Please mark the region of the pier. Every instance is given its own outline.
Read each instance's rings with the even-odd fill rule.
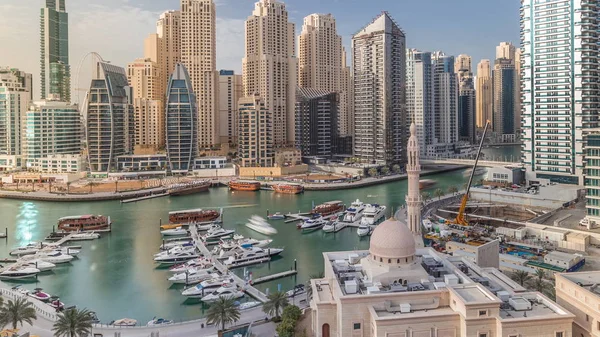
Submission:
[[[258,284],[270,281],[277,279],[286,277],[291,276],[297,274],[297,270],[291,270],[279,273],[257,278],[252,280],[252,284]]]
[[[190,231],[192,239],[193,239],[197,249],[205,256],[203,257],[210,259],[216,269],[220,271],[223,275],[227,275],[233,279],[237,285],[239,287],[245,291],[245,292],[263,303],[267,303],[268,299],[266,295],[232,272],[230,272],[226,266],[213,256],[201,240],[197,230],[196,226],[190,226]]]
[[[169,193],[167,192],[159,194],[153,194],[145,196],[123,200],[121,200],[121,202],[122,204],[140,201],[156,198],[162,197],[169,196]]]

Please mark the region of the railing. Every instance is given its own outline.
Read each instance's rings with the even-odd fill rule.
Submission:
[[[0,288],[0,294],[4,297],[13,300],[21,299],[25,299],[32,303],[33,307],[35,310],[37,315],[45,318],[53,322],[57,320],[57,316],[54,308],[50,307],[49,305],[45,304],[33,299],[29,298],[25,295],[16,291],[10,290],[11,289]]]

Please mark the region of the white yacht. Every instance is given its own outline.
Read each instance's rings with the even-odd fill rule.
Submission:
[[[54,250],[54,251],[58,251],[65,255],[70,255],[75,257],[79,255],[81,251],[78,249],[76,249],[68,247],[59,247],[55,249]]]
[[[0,273],[0,279],[11,280],[34,278],[41,272],[39,269],[31,267],[12,267]]]
[[[175,247],[165,251],[162,251],[158,253],[154,254],[154,257],[159,257],[168,255],[173,254],[184,251],[195,251],[195,247],[191,246],[177,246]]]
[[[385,220],[385,216],[386,206],[375,204],[368,204],[365,209],[361,221],[360,225],[368,225],[372,226],[377,225]]]
[[[206,269],[193,268],[184,272],[176,274],[167,279],[171,282],[173,283],[189,285],[198,283],[212,278],[212,275],[216,273],[215,268],[212,266]]]
[[[369,225],[362,224],[358,227],[357,232],[358,236],[361,237],[367,236],[371,234],[372,232],[372,227]]]
[[[31,243],[27,245],[22,247],[17,248],[9,252],[9,255],[14,256],[18,256],[31,255],[35,254],[42,248],[43,248],[41,244],[35,243]]]
[[[230,236],[234,234],[236,232],[233,230],[228,230],[221,228],[217,228],[219,229],[209,230],[202,238],[204,242],[210,242],[210,241],[214,242],[225,236]]]
[[[245,302],[240,304],[238,307],[239,310],[244,310],[256,307],[261,305],[263,303],[255,301],[251,301],[249,302]]]
[[[359,221],[362,217],[364,211],[366,207],[366,205],[358,199],[354,201],[346,211],[343,217],[343,221],[351,223]]]
[[[196,268],[202,269],[207,268],[213,264],[208,260],[202,257],[203,258],[199,258],[193,259],[188,261],[174,266],[169,269],[170,272],[175,273],[179,273],[184,272],[191,269]]]
[[[56,264],[60,264],[67,263],[73,260],[74,258],[73,256],[64,254],[62,252],[58,251],[51,251],[49,252],[43,252],[39,254],[39,259],[42,261],[51,263]]]
[[[20,265],[39,269],[41,272],[50,271],[56,267],[57,266],[53,263],[47,262],[40,259],[30,259],[32,260],[28,260],[22,264]]]
[[[194,248],[191,249],[171,251],[165,251],[166,254],[158,256],[155,256],[154,261],[160,264],[167,265],[171,265],[187,261],[193,259],[198,258],[199,255]]]
[[[136,326],[137,324],[137,320],[133,319],[125,318],[121,319],[119,319],[112,322],[109,325],[124,327],[129,327]]]
[[[217,301],[219,298],[234,299],[240,298],[244,296],[244,292],[237,289],[235,285],[231,286],[223,286],[219,288],[213,292],[201,298],[201,302],[209,303]]]
[[[159,248],[159,249],[163,251],[172,249],[176,247],[191,247],[195,245],[193,240],[188,238],[189,239],[181,240],[171,241],[163,243]]]
[[[196,225],[197,230],[200,231],[205,231],[214,230],[222,227],[217,223],[210,223],[208,224],[200,225]]]
[[[160,326],[164,325],[173,324],[173,321],[171,320],[160,318],[155,318],[150,321],[149,321],[147,325],[150,326]]]
[[[308,219],[303,222],[300,226],[300,229],[305,233],[315,231],[324,227],[324,226],[329,222],[321,217],[318,218],[314,219]]]
[[[188,235],[188,231],[182,227],[178,227],[173,229],[162,230],[160,233],[164,236],[181,236]]]
[[[248,221],[250,222],[246,223],[246,227],[247,227],[255,231],[265,235],[272,235],[277,233],[277,230],[273,227],[263,218],[257,215],[253,215]]]
[[[210,292],[214,291],[214,288],[218,288],[224,285],[230,284],[234,284],[234,280],[228,276],[219,276],[213,273],[211,278],[204,281],[195,286],[185,289],[182,293],[182,295],[191,298],[201,298]]]
[[[232,268],[241,267],[266,262],[270,260],[272,256],[280,255],[283,250],[282,248],[270,248],[266,249],[254,247],[249,249],[245,249],[240,252],[236,253],[232,256],[230,256],[223,262],[227,267]]]
[[[49,294],[42,291],[44,290],[41,288],[36,288],[34,291],[28,294],[31,297],[44,302],[48,301],[53,297]]]
[[[250,238],[244,238],[238,239],[234,236],[234,240],[221,240],[218,246],[224,250],[230,250],[238,247],[247,248],[252,246],[256,247],[263,248],[271,244],[273,240],[269,239],[261,240]]]

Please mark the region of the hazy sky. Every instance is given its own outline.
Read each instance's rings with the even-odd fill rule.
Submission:
[[[473,68],[483,58],[493,59],[496,45],[503,41],[509,41],[517,45],[519,40],[519,0],[286,0],[291,21],[295,23],[299,34],[304,16],[313,13],[332,13],[337,20],[338,32],[343,38],[344,45],[349,49],[351,36],[385,9],[407,33],[407,47],[431,51],[440,50],[452,55],[467,54],[473,56]],[[136,58],[143,56],[143,39],[149,34],[155,32],[155,22],[162,11],[179,8],[179,0],[67,0],[70,24],[70,61],[73,75],[72,82],[73,89],[89,87],[89,62],[85,62],[77,84],[77,68],[83,56],[92,51],[98,52],[103,58],[123,67]],[[39,97],[39,10],[44,0],[0,0],[0,66],[16,67],[34,74],[35,95]],[[252,11],[256,0],[214,0],[217,4],[217,69],[231,69],[241,73],[241,61],[244,51],[244,21]]]

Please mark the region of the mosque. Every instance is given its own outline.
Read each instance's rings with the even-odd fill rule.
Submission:
[[[406,223],[396,218],[391,218],[377,226],[372,235],[369,251],[329,252],[324,253],[324,278],[311,280],[313,295],[310,305],[313,336],[320,337],[531,337],[535,336],[552,337],[571,337],[574,315],[540,293],[528,291],[495,268],[482,267],[463,258],[441,254],[430,248],[423,247],[420,219],[421,205],[418,182],[420,169],[414,122],[410,129],[411,134],[407,148],[408,158],[407,166],[409,189],[407,196]]]

